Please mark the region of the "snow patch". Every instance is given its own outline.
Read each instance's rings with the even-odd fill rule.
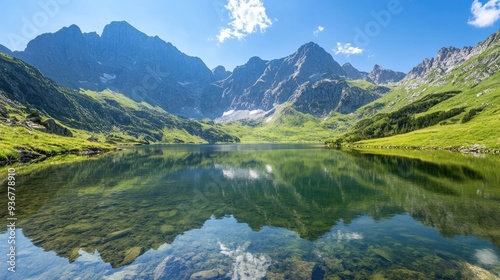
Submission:
[[[271,112],[274,111],[274,107],[272,110],[266,111],[260,109],[250,110],[232,110],[224,112],[220,117],[215,120],[217,122],[230,122],[239,120],[244,119],[251,119],[255,120],[266,116]]]
[[[236,111],[234,110],[230,110],[225,112],[224,112],[222,116],[223,117],[231,115]]]
[[[115,79],[116,77],[117,76],[113,74],[103,73],[103,76],[100,77],[101,82],[103,83],[107,83],[107,82]]]
[[[112,74],[103,73],[105,74],[103,74],[104,78],[106,78],[108,80],[112,80],[116,78],[116,75]]]

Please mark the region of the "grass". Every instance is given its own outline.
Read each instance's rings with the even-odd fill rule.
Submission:
[[[466,112],[472,109],[485,108],[479,112],[469,121],[465,123],[460,123],[466,113],[464,113],[434,126],[408,133],[385,138],[359,141],[355,144],[374,146],[389,146],[387,145],[399,146],[440,147],[441,148],[468,146],[476,144],[484,145],[488,149],[500,150],[500,134],[498,130],[500,127],[500,73],[497,73],[480,83],[475,87],[468,89],[457,95],[436,105],[426,112],[416,115],[417,116],[463,106],[467,107]],[[450,87],[446,84],[443,88]]]
[[[158,106],[154,106],[150,104],[143,101],[141,102],[137,102],[131,99],[120,93],[109,91],[111,90],[105,90],[101,92],[96,92],[88,90],[80,90],[80,93],[88,96],[94,99],[99,102],[103,102],[112,104],[115,103],[119,104],[121,107],[128,108],[136,110],[141,110],[146,109],[160,112],[165,113],[165,111]]]
[[[357,87],[360,88],[364,90],[371,90],[377,87],[378,86],[374,84],[365,80],[346,80],[349,85],[353,87]]]
[[[218,124],[221,128],[226,130],[230,134],[237,136],[245,143],[296,142],[323,143],[325,138],[329,138],[337,135],[339,130],[346,127],[340,114],[333,119],[323,120],[308,114],[304,114],[288,106],[278,110],[271,116],[250,124],[247,122],[236,122],[225,124]],[[334,123],[338,120],[338,124]]]
[[[162,142],[169,143],[207,143],[207,141],[197,136],[189,134],[188,132],[183,129],[177,128],[179,129],[173,128],[175,129],[164,129],[163,132],[163,138]]]
[[[0,159],[16,158],[19,157],[19,150],[21,149],[39,154],[59,154],[77,150],[84,150],[90,147],[93,147],[105,149],[110,149],[114,147],[107,144],[87,141],[85,136],[89,136],[81,131],[76,132],[76,137],[64,137],[35,130],[30,130],[27,128],[20,126],[10,126],[0,122]]]
[[[435,81],[428,83],[423,83],[419,80],[406,82],[381,98],[362,107],[349,117],[348,123],[352,124],[361,119],[378,119],[370,117],[378,113],[386,113],[393,112],[421,99],[430,94],[458,90],[462,92],[439,103],[425,111],[412,115],[412,117],[417,118],[438,112],[445,112],[454,108],[466,108],[463,112],[440,122],[435,125],[403,134],[396,135],[389,137],[358,141],[353,144],[363,146],[391,146],[436,148],[469,147],[476,144],[482,145],[487,149],[500,150],[500,134],[498,130],[500,126],[500,72],[493,73],[490,77],[485,79],[483,73],[493,71],[486,68],[485,61],[496,61],[500,53],[500,49],[496,47],[481,54],[471,59],[448,74],[442,77],[437,77]],[[478,76],[483,80],[472,78]]]
[[[424,129],[405,134],[397,135],[390,137],[376,139],[359,141],[354,144],[365,146],[406,146],[436,148],[469,147],[478,144],[483,146],[487,149],[500,150],[500,136],[495,128],[500,127],[500,121],[498,116],[482,116],[466,124],[454,124],[443,126],[438,125]]]

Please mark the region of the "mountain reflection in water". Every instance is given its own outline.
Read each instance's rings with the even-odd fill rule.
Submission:
[[[451,153],[432,153],[432,160],[423,160],[406,157],[344,152],[305,145],[180,145],[133,148],[127,151],[103,156],[94,160],[46,167],[18,176],[17,204],[23,205],[19,216],[19,264],[18,279],[59,275],[63,272],[91,278],[212,279],[243,279],[247,276],[272,279],[312,277],[318,279],[333,275],[344,278],[383,276],[389,278],[426,276],[444,279],[465,279],[476,270],[485,269],[485,273],[499,274],[500,218],[498,214],[500,202],[500,177],[496,171],[500,159],[496,157],[475,158]],[[1,194],[2,204],[7,195]]]

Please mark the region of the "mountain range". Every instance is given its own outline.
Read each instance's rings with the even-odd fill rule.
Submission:
[[[122,93],[137,101],[145,101],[153,105],[157,105],[168,112],[184,117],[193,118],[227,119],[228,112],[241,111],[238,118],[253,118],[271,113],[281,104],[291,104],[299,99],[303,101],[298,107],[305,112],[325,116],[337,107],[340,112],[350,112],[380,96],[347,84],[337,85],[337,81],[342,78],[353,80],[361,78],[379,85],[397,82],[404,77],[403,73],[388,70],[376,65],[370,73],[363,73],[348,65],[340,66],[329,53],[315,43],[308,43],[302,46],[294,53],[284,58],[266,61],[254,56],[244,65],[236,67],[231,73],[221,66],[211,70],[199,58],[186,55],[173,46],[157,37],[149,37],[126,22],[113,22],[105,27],[101,35],[94,33],[82,33],[79,27],[74,25],[62,29],[55,33],[43,34],[30,41],[25,50],[12,52],[3,47],[3,52],[9,53],[38,68],[46,76],[67,88],[100,91],[107,89]],[[333,95],[325,99],[337,103],[327,110],[308,109],[305,100],[310,100],[310,96],[301,96],[305,94],[317,97],[326,86]],[[361,94],[357,101],[345,107],[339,100],[345,99],[343,91],[353,91]],[[319,93],[315,92],[317,82],[321,82]]]
[[[248,62],[228,72],[222,65],[210,70],[201,59],[184,54],[174,46],[157,37],[148,36],[125,22],[112,22],[105,27],[101,35],[94,33],[83,33],[78,26],[72,25],[53,33],[43,34],[30,41],[24,51],[11,51],[0,44],[0,104],[0,112],[4,121],[67,136],[100,135],[100,142],[113,143],[120,139],[135,139],[140,142],[189,142],[262,141],[319,141],[345,134],[333,142],[351,142],[410,133],[431,128],[447,136],[467,127],[477,125],[477,120],[495,126],[498,88],[497,78],[500,67],[499,31],[476,46],[460,48],[450,47],[441,49],[434,58],[425,59],[406,74],[375,65],[369,73],[358,70],[349,63],[341,65],[326,51],[314,42],[306,43],[286,57],[268,60],[253,56]],[[452,138],[450,146],[468,140],[465,144],[481,143],[479,134],[462,133],[472,139]],[[489,146],[500,147],[495,133],[481,136]],[[438,142],[427,142],[428,147]],[[444,139],[439,145],[446,146]]]

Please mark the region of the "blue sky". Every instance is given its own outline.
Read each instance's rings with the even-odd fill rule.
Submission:
[[[265,59],[281,58],[294,52],[302,45],[311,41],[316,42],[331,54],[341,64],[349,62],[361,70],[368,71],[376,64],[399,71],[407,72],[426,57],[433,57],[441,47],[456,46],[473,46],[500,28],[500,0],[307,0],[146,0],[142,1],[122,0],[0,0],[0,43],[11,49],[22,50],[28,41],[42,33],[54,32],[65,26],[76,24],[85,32],[95,31],[100,34],[105,25],[112,21],[125,20],[148,35],[157,35],[164,40],[173,44],[184,53],[202,58],[209,68],[222,65],[231,70],[236,66],[244,64],[252,55]]]

